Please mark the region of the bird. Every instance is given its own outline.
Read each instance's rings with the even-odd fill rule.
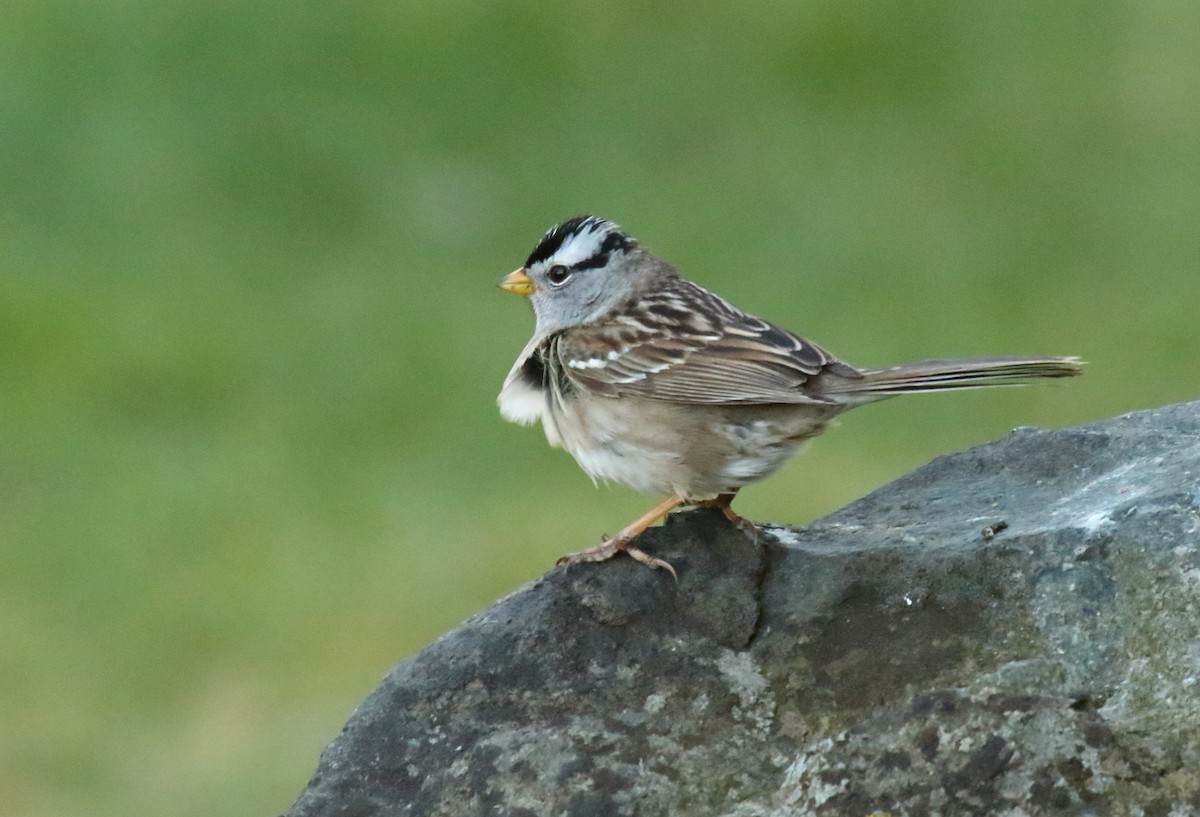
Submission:
[[[558,223],[544,234],[521,267],[499,280],[499,288],[531,300],[536,328],[505,380],[497,400],[502,418],[525,426],[540,422],[550,445],[565,449],[594,481],[614,481],[640,492],[665,495],[663,500],[600,545],[562,556],[559,565],[601,562],[623,553],[645,565],[677,575],[672,565],[636,547],[637,536],[680,506],[714,506],[747,533],[755,526],[732,511],[731,503],[741,488],[769,477],[805,443],[825,431],[835,417],[850,409],[897,395],[1015,384],[1027,379],[1070,377],[1082,374],[1082,361],[1077,357],[1021,356],[929,360],[876,369],[853,367],[815,343],[741,309],[685,277],[610,220],[586,214]]]

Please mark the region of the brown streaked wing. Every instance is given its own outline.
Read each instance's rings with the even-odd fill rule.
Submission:
[[[846,377],[858,372],[839,362],[825,350],[767,322],[744,313],[703,288],[678,279],[669,287],[641,298],[636,305],[604,322],[566,331],[555,340],[555,350],[566,374],[583,388],[607,396],[636,396],[678,403],[729,404],[788,403],[829,404],[829,400],[803,389],[810,378],[831,366]]]

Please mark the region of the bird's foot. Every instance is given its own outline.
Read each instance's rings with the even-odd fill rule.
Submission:
[[[605,561],[619,554],[624,553],[641,563],[653,569],[664,569],[678,581],[678,576],[672,565],[667,561],[651,556],[639,548],[635,547],[628,541],[622,541],[619,537],[604,542],[600,545],[584,550],[562,556],[557,561],[557,565],[570,565],[582,563],[589,563]]]
[[[664,569],[678,581],[678,575],[670,563],[652,556],[632,545],[633,540],[650,526],[664,517],[673,509],[685,501],[673,495],[664,500],[625,528],[616,536],[595,547],[563,556],[557,561],[557,565],[569,565],[587,562],[598,562],[605,561],[623,552],[643,564],[654,569]]]
[[[745,535],[756,538],[760,529],[753,521],[741,516],[732,510],[731,504],[736,494],[736,492],[719,494],[716,498],[696,501],[694,506],[704,508],[718,508],[728,520]]]

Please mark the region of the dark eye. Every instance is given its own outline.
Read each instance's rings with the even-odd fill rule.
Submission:
[[[570,276],[571,270],[565,266],[561,265],[554,265],[549,268],[546,273],[546,278],[551,285],[558,286],[562,285]]]

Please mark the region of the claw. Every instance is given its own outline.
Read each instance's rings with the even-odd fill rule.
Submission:
[[[607,560],[622,552],[626,553],[637,561],[653,569],[665,569],[678,583],[678,575],[672,565],[664,560],[653,557],[631,544],[633,540],[650,526],[664,517],[673,509],[684,503],[683,499],[672,496],[663,501],[632,523],[611,539],[606,535],[602,536],[601,545],[581,551],[565,555],[557,560],[556,564],[561,566],[589,562],[599,562]]]
[[[614,540],[606,542],[598,546],[562,556],[555,563],[559,566],[566,566],[582,563],[592,563],[605,561],[623,552],[639,562],[653,569],[665,569],[678,583],[678,574],[669,562],[652,556],[628,543],[621,543]]]
[[[630,556],[641,563],[653,569],[663,569],[670,573],[675,582],[678,583],[678,575],[676,571],[670,563],[664,560],[654,557],[635,547],[630,546],[625,548],[625,552]]]
[[[758,526],[752,521],[741,516],[732,510],[731,504],[737,492],[733,491],[729,493],[723,493],[712,499],[698,501],[694,504],[698,507],[719,509],[726,518],[745,535],[756,538],[758,534]]]

